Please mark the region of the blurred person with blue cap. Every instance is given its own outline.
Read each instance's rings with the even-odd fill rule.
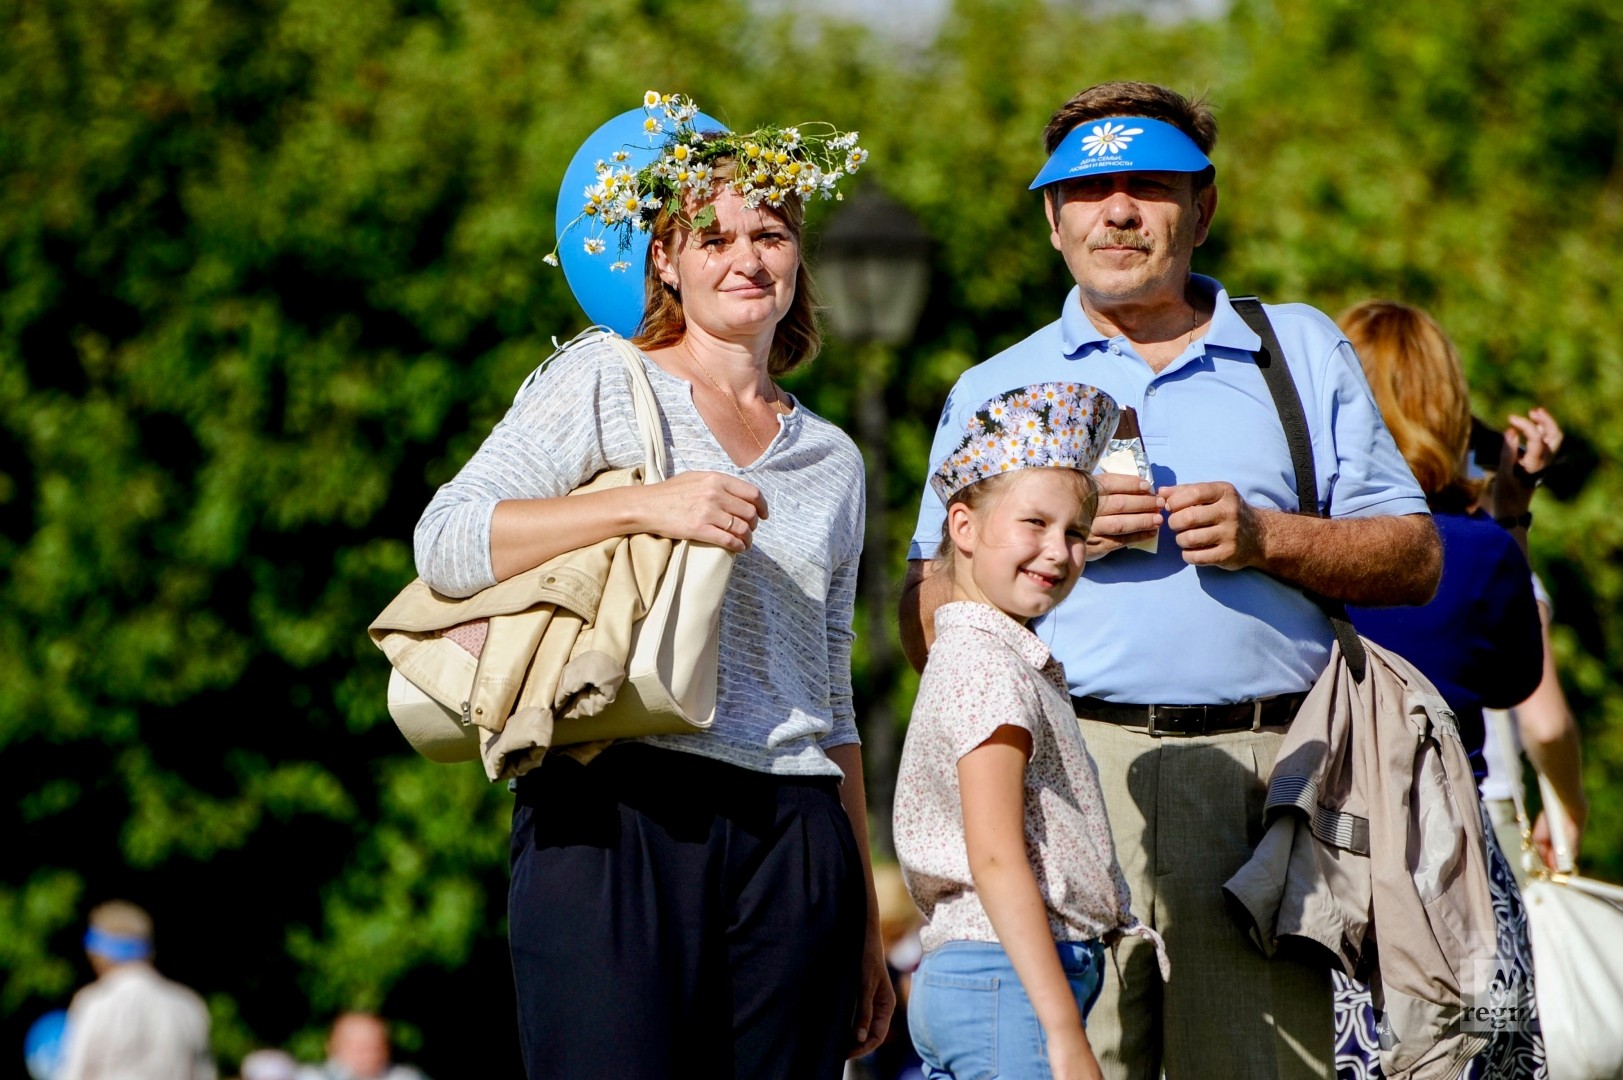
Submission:
[[[1176,974],[1163,986],[1151,947],[1123,940],[1087,1029],[1105,1077],[1139,1080],[1231,1077],[1261,1080],[1333,1076],[1332,1008],[1327,970],[1261,954],[1225,912],[1222,885],[1250,857],[1275,751],[1300,702],[1330,661],[1334,633],[1318,598],[1370,605],[1425,602],[1437,585],[1441,555],[1425,499],[1382,421],[1355,354],[1334,321],[1306,305],[1237,305],[1217,280],[1190,272],[1194,250],[1206,240],[1216,211],[1215,120],[1208,105],[1147,82],[1115,82],[1084,89],[1055,111],[1043,135],[1048,158],[1029,188],[1041,191],[1052,242],[1076,281],[1054,322],[962,375],[946,400],[931,455],[932,473],[949,452],[973,409],[1002,387],[1063,379],[1097,386],[1129,411],[1138,436],[1128,457],[1106,456],[1086,573],[1069,598],[1032,627],[1064,665],[1084,739],[1097,762],[1117,850],[1138,913],[1164,937]],[[933,637],[933,611],[950,597],[949,583],[931,572],[945,511],[938,494],[925,485],[900,612],[904,650],[919,668]],[[1322,518],[1300,513],[1295,470],[1279,412],[1258,363],[1261,314],[1276,337],[1306,414]]]
[[[819,122],[729,132],[683,95],[648,91],[641,106],[610,121],[588,139],[564,174],[557,249],[545,260],[561,266],[592,328],[562,348],[523,384],[509,413],[423,513],[415,535],[418,573],[438,593],[465,598],[565,554],[615,537],[646,533],[719,546],[734,553],[716,631],[717,687],[714,721],[705,731],[619,740],[598,752],[565,746],[516,778],[508,920],[524,1064],[530,1078],[671,1078],[704,1074],[835,1080],[849,1056],[868,1053],[884,1039],[893,1005],[868,854],[864,786],[850,671],[855,585],[863,538],[863,459],[851,439],[780,386],[777,378],[813,359],[820,346],[814,290],[800,250],[807,203],[839,197],[837,186],[866,160],[856,135]],[[661,482],[569,494],[601,471],[643,465],[646,453],[632,401],[633,371],[644,375],[657,402],[673,475]]]
[[[209,1042],[210,1021],[205,1003],[193,990],[160,976],[153,966],[154,940],[152,919],[144,909],[125,900],[110,900],[92,909],[83,945],[98,979],[75,995],[69,1010],[66,1045],[56,1080],[215,1080],[216,1070]]]

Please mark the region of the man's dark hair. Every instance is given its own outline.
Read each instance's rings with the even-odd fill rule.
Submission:
[[[1217,123],[1204,97],[1190,100],[1170,89],[1150,83],[1124,81],[1098,84],[1076,94],[1053,114],[1044,132],[1045,151],[1051,154],[1068,133],[1085,121],[1118,116],[1139,116],[1158,120],[1175,126],[1188,135],[1205,154],[1210,155],[1217,139]]]

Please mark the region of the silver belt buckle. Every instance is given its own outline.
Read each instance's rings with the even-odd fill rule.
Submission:
[[[1157,730],[1156,726],[1157,710],[1157,705],[1153,704],[1148,706],[1148,718],[1146,728],[1148,736],[1159,738],[1160,734]]]

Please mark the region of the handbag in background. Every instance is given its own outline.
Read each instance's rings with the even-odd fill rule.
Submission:
[[[1549,1080],[1616,1080],[1623,1071],[1623,927],[1623,888],[1578,875],[1566,831],[1567,814],[1552,786],[1540,775],[1539,782],[1559,866],[1554,871],[1544,867],[1535,851],[1519,773],[1520,755],[1502,724],[1496,726],[1505,762],[1512,771],[1511,789],[1522,840],[1522,860],[1529,876],[1523,894],[1533,953],[1534,993],[1544,1042]]]

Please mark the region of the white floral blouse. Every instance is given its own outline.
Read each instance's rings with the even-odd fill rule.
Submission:
[[[907,886],[928,921],[920,936],[927,951],[953,940],[996,942],[998,938],[975,890],[967,858],[957,762],[1005,724],[1028,730],[1034,747],[1025,772],[1025,833],[1028,856],[1047,907],[1051,931],[1057,941],[1114,940],[1121,932],[1143,936],[1155,942],[1166,977],[1166,958],[1159,937],[1130,914],[1130,892],[1117,861],[1094,761],[1084,745],[1073,712],[1063,668],[1036,634],[996,609],[980,603],[953,602],[935,612],[936,637],[918,691],[902,757],[895,800],[894,843]]]

